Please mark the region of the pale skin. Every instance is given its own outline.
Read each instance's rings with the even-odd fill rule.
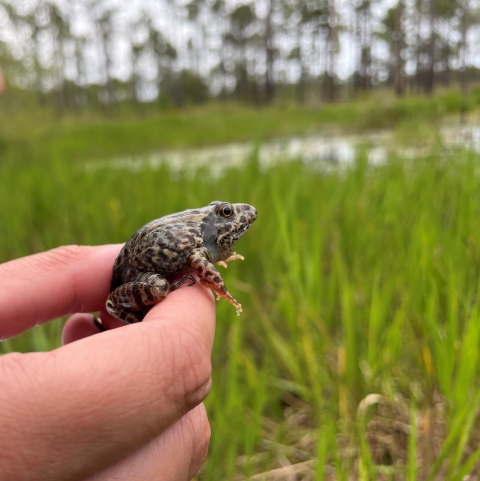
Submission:
[[[212,294],[198,282],[193,286],[176,290],[149,311],[143,322],[126,326],[107,314],[103,308],[108,295],[113,263],[120,250],[120,244],[94,247],[70,246],[23,258],[0,265],[0,336],[3,340],[12,337],[34,326],[71,313],[63,332],[63,346],[51,352],[22,354],[12,353],[0,357],[0,471],[2,478],[20,481],[84,481],[157,481],[181,481],[191,479],[202,465],[207,454],[210,430],[202,400],[208,395],[211,383],[211,355],[215,322],[215,308]],[[107,332],[100,333],[89,312],[99,311]]]

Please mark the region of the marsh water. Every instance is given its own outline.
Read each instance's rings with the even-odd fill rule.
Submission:
[[[427,155],[435,146],[439,148],[441,153],[448,153],[457,148],[468,149],[480,154],[480,123],[467,125],[446,125],[440,128],[434,138],[424,139],[417,135],[415,142],[399,142],[394,132],[389,130],[375,131],[352,135],[327,135],[319,133],[276,139],[257,144],[249,142],[185,149],[162,150],[141,155],[118,157],[103,161],[87,161],[86,169],[112,168],[133,171],[148,169],[156,169],[165,164],[174,172],[203,169],[210,170],[213,175],[220,175],[225,169],[240,166],[253,155],[257,155],[260,167],[266,169],[281,162],[296,160],[315,165],[322,170],[338,169],[353,163],[360,148],[364,151],[370,165],[384,164],[391,155],[406,159],[413,159]]]

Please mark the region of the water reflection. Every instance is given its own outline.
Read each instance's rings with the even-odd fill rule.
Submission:
[[[386,162],[389,156],[393,154],[401,158],[412,159],[426,155],[431,151],[432,145],[404,147],[394,143],[392,131],[381,131],[350,135],[324,136],[317,134],[272,140],[257,146],[252,143],[235,143],[224,145],[182,150],[166,150],[135,156],[115,158],[105,161],[93,161],[86,164],[87,169],[112,168],[133,171],[139,171],[145,169],[156,169],[165,164],[175,172],[188,170],[209,169],[213,175],[219,175],[227,168],[241,166],[248,158],[257,153],[261,168],[266,169],[281,162],[297,160],[316,165],[323,170],[337,169],[352,164],[359,150],[363,148],[370,165],[380,165]],[[463,126],[444,126],[439,131],[439,142],[443,152],[460,147],[480,153],[480,125],[467,125]]]

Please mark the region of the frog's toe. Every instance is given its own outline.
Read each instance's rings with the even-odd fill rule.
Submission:
[[[170,285],[170,291],[176,290],[177,289],[181,287],[184,282],[188,279],[190,282],[188,285],[189,287],[194,285],[196,282],[196,280],[194,276],[190,274],[188,274],[181,277],[181,278],[174,282]]]

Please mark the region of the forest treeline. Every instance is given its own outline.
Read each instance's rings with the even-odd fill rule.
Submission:
[[[0,0],[0,66],[10,87],[33,91],[40,103],[52,101],[59,110],[89,105],[107,108],[122,102],[156,102],[160,105],[181,105],[203,102],[212,97],[257,104],[273,102],[279,96],[292,98],[302,104],[317,99],[333,101],[381,87],[390,89],[400,96],[410,92],[431,94],[437,86],[457,83],[466,94],[469,82],[478,78],[475,53],[480,35],[480,2],[476,0],[399,0],[390,8],[391,2],[378,0],[255,0],[240,3],[223,0],[154,0],[135,3],[135,8],[121,1],[93,0]]]

